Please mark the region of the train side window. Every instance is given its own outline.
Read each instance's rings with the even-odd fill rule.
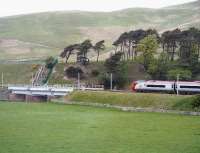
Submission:
[[[147,85],[147,87],[151,87],[160,88],[165,88],[167,86],[163,85]]]
[[[200,89],[200,86],[180,86],[180,88],[184,88],[193,89]]]

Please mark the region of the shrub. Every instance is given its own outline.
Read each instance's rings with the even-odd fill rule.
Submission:
[[[119,52],[110,57],[110,58],[106,60],[104,65],[106,69],[107,73],[102,75],[102,79],[101,77],[102,84],[104,84],[104,87],[107,88],[110,86],[110,75],[112,72],[113,76],[112,81],[113,88],[120,89],[121,89],[126,85],[128,78],[127,80],[127,76],[128,68],[127,63],[121,61],[122,54],[123,53]]]
[[[97,70],[92,70],[91,74],[92,74],[93,77],[96,77],[101,73]]]
[[[200,106],[200,95],[197,95],[193,98],[192,105],[193,108],[198,108],[199,110]]]
[[[83,76],[83,72],[81,68],[80,67],[76,67],[70,66],[69,68],[65,70],[65,75],[70,78],[77,78],[78,76],[78,72],[80,74],[80,78],[84,77]]]
[[[38,64],[33,64],[32,66],[32,70],[37,70],[39,66]]]

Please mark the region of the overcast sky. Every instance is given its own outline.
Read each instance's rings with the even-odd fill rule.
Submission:
[[[112,11],[126,8],[135,7],[159,8],[161,7],[178,4],[194,1],[195,0],[0,0],[0,16],[7,16],[20,14],[24,14],[31,13],[48,11],[65,10],[76,10],[95,11]]]

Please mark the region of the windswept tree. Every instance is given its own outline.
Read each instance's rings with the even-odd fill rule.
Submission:
[[[114,41],[112,45],[115,46],[115,55],[118,51],[118,50],[120,43],[119,39],[116,39],[118,40]]]
[[[74,50],[80,49],[79,48],[79,44],[72,44],[74,45],[70,45],[64,48],[63,52],[59,55],[61,56],[59,57],[66,58],[66,62],[67,64],[68,60],[72,54]]]
[[[121,34],[118,40],[120,43],[121,47],[120,51],[123,53],[122,58],[124,61],[126,57],[126,50],[128,37],[128,33],[126,32],[125,32]]]
[[[87,54],[90,48],[91,49],[93,46],[91,42],[92,41],[88,39],[86,40],[80,44],[78,49],[79,51],[79,55],[80,55],[85,58],[87,58]]]
[[[135,60],[138,54],[137,47],[137,46],[139,42],[147,36],[147,32],[145,30],[139,29],[138,30],[132,31],[129,32],[129,37],[131,44],[130,44],[132,48],[131,54],[132,52],[131,58],[132,56],[132,61],[134,58]]]
[[[192,60],[196,59],[194,58],[195,56],[197,61],[198,61],[200,49],[199,48],[200,44],[199,39],[200,35],[200,31],[198,29],[194,28],[191,28],[187,30],[181,32],[181,36],[179,44],[180,46],[180,61],[181,59],[182,63],[186,63],[189,64],[192,58]]]
[[[128,59],[126,60],[133,59],[131,60],[136,59],[137,55],[137,46],[140,41],[141,40],[145,38],[146,36],[151,35],[155,35],[155,36],[159,43],[159,36],[158,32],[154,29],[150,29],[146,30],[138,29],[138,30],[126,32],[122,33],[119,38],[115,41],[114,41],[113,45],[115,46],[116,50],[121,46],[120,50],[119,51],[123,53],[123,59]]]
[[[79,45],[77,55],[77,62],[81,63],[81,64],[85,65],[89,63],[89,59],[88,59],[87,55],[90,49],[92,49],[93,45],[92,46],[91,40],[88,39],[86,40]]]
[[[93,46],[93,48],[97,53],[97,63],[99,60],[100,51],[101,51],[105,49],[105,44],[104,46],[105,41],[103,40],[98,42]]]
[[[164,53],[166,51],[171,61],[174,61],[176,50],[178,46],[178,44],[180,39],[181,31],[180,29],[176,29],[172,31],[167,31],[162,34],[161,39]]]

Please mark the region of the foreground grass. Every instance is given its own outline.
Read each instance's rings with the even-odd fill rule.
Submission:
[[[70,106],[51,104],[36,104],[14,103],[0,103],[0,152],[5,153],[77,153],[200,153],[200,118],[198,117],[173,115],[154,113],[134,113],[122,112],[110,109],[95,108],[79,106]]]
[[[189,110],[193,111],[193,108],[191,107],[190,100],[191,96],[179,96],[167,94],[162,94],[142,93],[122,93],[116,92],[118,93],[103,91],[104,92],[99,92],[84,91],[86,92],[79,91],[81,92],[76,92],[72,93],[69,97],[66,98],[71,101],[84,102],[88,102],[106,104],[117,105],[121,106],[136,107],[149,107],[161,109],[170,109],[185,110]]]

